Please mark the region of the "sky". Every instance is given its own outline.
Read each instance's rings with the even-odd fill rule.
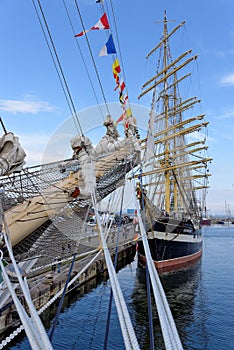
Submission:
[[[148,72],[152,65],[152,61],[146,62],[146,55],[159,41],[162,31],[163,14],[166,9],[170,30],[185,19],[186,23],[179,38],[177,49],[192,49],[194,54],[199,54],[196,71],[198,88],[196,94],[202,100],[201,107],[209,123],[208,134],[209,156],[213,158],[210,168],[211,177],[207,197],[207,205],[210,215],[225,212],[225,201],[234,216],[234,164],[233,160],[234,110],[234,4],[233,0],[189,0],[149,0],[145,1],[131,0],[106,0],[109,12],[113,7],[115,18],[110,11],[109,20],[119,56],[124,73],[129,99],[134,108],[138,123],[142,129],[146,128],[150,101],[144,97],[139,104],[138,97],[142,85],[149,77]],[[69,156],[70,144],[69,140],[78,132],[73,120],[40,26],[32,0],[0,0],[0,41],[1,45],[0,66],[0,114],[7,130],[16,133],[27,154],[27,165],[35,165],[45,160],[49,161]],[[106,100],[113,118],[117,119],[121,112],[111,70],[112,56],[99,57],[99,52],[107,40],[108,34],[106,30],[89,32],[88,36],[96,68],[96,72],[84,37],[75,40],[74,33],[82,31],[78,8],[86,30],[96,24],[102,13],[101,6],[94,0],[40,0],[56,48],[83,131],[93,137],[93,143],[98,142],[98,137],[104,135],[103,118],[107,113]],[[94,94],[80,54],[81,49],[95,92]],[[101,90],[96,74],[97,70],[102,86]],[[115,30],[115,23],[118,33],[118,42]],[[39,2],[33,0],[37,7]]]

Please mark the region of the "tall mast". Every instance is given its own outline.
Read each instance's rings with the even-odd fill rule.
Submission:
[[[170,214],[170,173],[167,169],[169,168],[169,141],[166,141],[165,148],[165,209],[168,214]],[[168,127],[168,119],[169,99],[167,87],[167,80],[166,78],[164,82],[165,98],[165,128],[167,131]],[[164,40],[164,76],[168,75],[167,74],[167,40]],[[164,39],[166,38],[167,34],[167,24],[166,11],[165,9],[164,16]]]
[[[194,110],[192,118],[189,114],[191,110],[201,101],[194,97],[183,99],[179,93],[179,84],[192,74],[190,73],[183,75],[184,68],[188,66],[192,61],[197,59],[198,55],[192,56],[192,50],[188,50],[172,60],[170,53],[169,38],[180,28],[186,23],[182,22],[168,34],[168,23],[166,11],[164,11],[162,38],[157,46],[147,55],[147,59],[159,48],[159,57],[157,69],[153,77],[146,81],[142,87],[142,91],[138,97],[139,99],[150,92],[153,92],[150,117],[152,118],[155,105],[159,101],[163,102],[163,108],[161,103],[158,103],[156,115],[154,118],[155,122],[154,141],[155,148],[154,157],[149,160],[146,165],[152,167],[151,171],[147,166],[140,176],[146,176],[149,186],[153,185],[157,189],[154,193],[158,203],[157,205],[164,209],[169,215],[173,212],[177,213],[180,217],[185,211],[195,214],[196,208],[196,204],[195,191],[199,191],[203,188],[209,188],[204,184],[200,183],[198,179],[207,178],[207,171],[205,171],[208,162],[212,160],[211,158],[205,158],[204,154],[201,155],[201,151],[205,151],[208,147],[195,147],[199,145],[203,145],[205,141],[189,142],[190,134],[197,132],[206,127],[209,123],[203,121],[205,114],[196,115]],[[148,150],[147,138],[141,140],[142,148]],[[161,203],[158,202],[161,197]],[[183,114],[185,118],[181,118]]]

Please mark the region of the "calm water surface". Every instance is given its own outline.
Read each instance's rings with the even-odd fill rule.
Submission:
[[[184,349],[191,350],[234,350],[233,332],[234,318],[234,225],[227,226],[220,225],[203,228],[204,238],[204,252],[201,261],[193,268],[162,276],[161,278],[177,327]],[[69,350],[73,349],[92,350],[98,350],[103,348],[110,291],[110,282],[106,281],[91,289],[88,293],[81,297],[77,295],[74,299],[69,301],[69,305],[65,307],[59,318],[59,322],[53,337],[53,345],[55,350]],[[147,317],[147,303],[144,271],[138,269],[136,261],[127,266],[118,273],[121,286],[127,303],[134,327],[141,349],[149,349],[149,329]],[[108,350],[125,349],[116,312],[115,306],[113,304],[110,326],[110,333],[108,345]],[[155,349],[165,349],[155,307],[153,304],[153,314],[155,345]],[[8,349],[20,349],[25,350],[30,349],[27,339],[23,337],[20,341]],[[50,324],[48,320],[48,329]]]

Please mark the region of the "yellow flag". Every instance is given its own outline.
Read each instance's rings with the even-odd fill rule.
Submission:
[[[115,60],[112,65],[112,69],[115,80],[116,78],[121,71],[120,65],[118,59],[115,59]]]
[[[126,116],[128,117],[132,116],[132,112],[130,107],[129,109],[126,110]]]

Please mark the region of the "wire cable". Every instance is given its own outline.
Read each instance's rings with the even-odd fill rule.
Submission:
[[[124,193],[125,189],[126,179],[122,191],[121,199],[120,214],[120,219],[118,225],[118,229],[116,243],[115,251],[114,266],[115,270],[117,269],[118,253],[119,239],[121,222],[123,206]],[[108,315],[107,319],[105,336],[104,345],[104,350],[107,350],[108,346],[108,340],[110,324],[110,320],[111,314],[112,305],[113,293],[111,288],[110,292],[110,296],[108,310]]]
[[[82,128],[80,123],[74,103],[65,76],[55,45],[48,25],[44,12],[42,8],[40,0],[37,0],[38,5],[45,25],[52,49],[52,51],[50,47],[50,53],[53,55],[54,52],[53,61],[56,65],[54,57],[55,56],[58,67],[56,68],[57,74],[59,70],[60,83],[61,81],[63,85],[63,91],[65,91],[66,95],[66,100],[69,101],[69,107],[71,111],[74,122],[78,124],[77,125],[82,136],[83,136]],[[33,0],[32,1],[37,14],[38,19],[43,30],[44,37],[46,38],[47,46],[49,45],[49,41],[48,41],[38,12],[36,8],[35,1]]]
[[[91,79],[87,65],[85,61],[85,59],[80,46],[78,40],[76,40],[77,47],[79,51],[81,58],[87,74],[88,78],[89,81],[95,98],[97,104],[99,108],[99,110],[103,120],[104,120],[104,117],[102,109],[101,109],[95,89]],[[66,5],[65,0],[63,0],[63,2],[68,19],[72,30],[73,35],[75,36],[76,33],[70,16],[69,13],[68,9]]]
[[[87,34],[85,33],[85,36],[87,44],[90,54],[94,67],[95,71],[99,84],[105,104],[107,111],[107,112],[110,116],[110,112],[109,109],[105,95],[105,94],[100,77],[97,66],[95,62],[95,60],[92,51],[91,47]],[[85,28],[84,23],[82,17],[77,0],[75,0],[75,3],[80,20],[84,33],[85,31]]]
[[[97,208],[97,204],[94,192],[91,194],[96,217],[101,239],[106,262],[110,279],[117,311],[122,333],[126,349],[131,350],[129,349],[140,350],[139,346],[133,327],[127,307],[120,287],[116,272],[114,268],[105,238],[103,233]]]

